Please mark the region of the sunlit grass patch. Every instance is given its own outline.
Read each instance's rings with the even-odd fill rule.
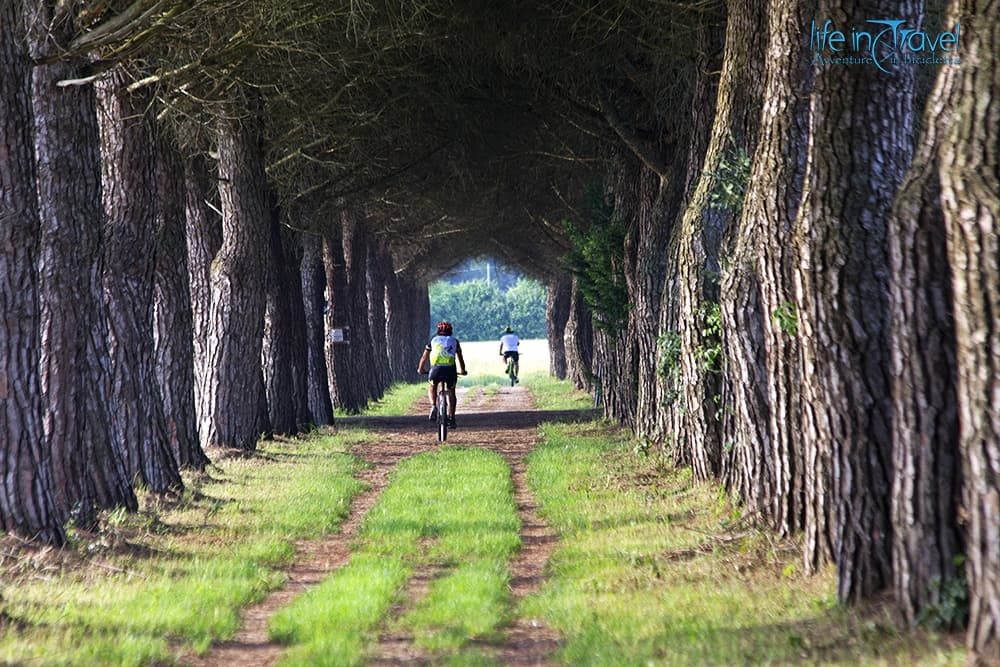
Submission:
[[[95,534],[72,533],[74,566],[56,572],[44,570],[30,577],[7,571],[8,561],[0,562],[0,592],[4,622],[0,621],[0,662],[63,665],[150,664],[175,661],[176,643],[201,652],[213,641],[229,636],[238,628],[240,608],[259,600],[285,580],[280,568],[293,560],[295,540],[317,538],[336,529],[347,513],[351,498],[363,487],[353,476],[359,463],[345,453],[349,443],[367,436],[357,431],[347,436],[320,436],[261,443],[257,457],[224,459],[205,474],[187,475],[187,489],[179,502],[166,503],[150,498],[143,499],[144,512],[132,515],[120,511],[105,513],[102,530]]]
[[[779,541],[739,520],[739,516],[715,486],[693,482],[688,471],[655,469],[653,460],[636,456],[619,434],[601,429],[545,425],[545,443],[529,458],[529,483],[541,504],[544,517],[561,533],[560,546],[549,563],[549,578],[540,592],[525,601],[520,613],[543,618],[566,637],[559,659],[573,665],[692,665],[772,664],[963,664],[963,651],[929,634],[900,636],[887,619],[865,617],[836,605],[832,571],[808,578],[799,573],[797,544]]]
[[[521,385],[529,389],[534,399],[535,407],[540,410],[583,410],[593,408],[593,399],[590,394],[576,389],[571,382],[560,380],[551,376],[546,372],[536,372],[521,375]]]
[[[389,484],[365,518],[351,562],[319,587],[300,597],[273,619],[270,626],[272,637],[296,645],[288,652],[286,664],[361,664],[387,611],[400,594],[402,586],[413,571],[426,565],[445,569],[443,575],[431,583],[429,595],[398,622],[416,635],[418,645],[430,649],[441,657],[467,643],[471,638],[489,636],[504,619],[509,607],[507,561],[520,544],[519,529],[509,468],[500,456],[487,450],[449,447],[401,461]],[[336,620],[345,614],[352,616],[349,621]],[[336,647],[336,659],[329,653]]]

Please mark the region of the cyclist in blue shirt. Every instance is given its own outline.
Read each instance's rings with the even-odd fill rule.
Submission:
[[[449,413],[448,418],[449,426],[454,427],[456,402],[455,388],[458,374],[467,375],[467,371],[459,342],[452,334],[453,328],[450,322],[442,321],[437,324],[437,333],[426,346],[420,359],[417,370],[422,375],[430,363],[428,395],[432,406],[428,419],[432,421],[437,420],[437,381],[444,381],[447,387],[449,402]]]

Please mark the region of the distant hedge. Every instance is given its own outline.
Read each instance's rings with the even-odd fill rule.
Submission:
[[[546,334],[546,288],[537,281],[523,277],[507,290],[502,290],[494,283],[479,279],[458,283],[438,281],[429,286],[432,331],[438,321],[447,320],[453,323],[456,338],[467,341],[498,340],[506,326],[510,326],[522,338],[544,338]]]

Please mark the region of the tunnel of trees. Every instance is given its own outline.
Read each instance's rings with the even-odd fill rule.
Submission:
[[[428,283],[470,257],[492,255],[547,285],[551,372],[601,396],[602,411],[702,479],[720,480],[754,520],[784,535],[803,535],[805,567],[836,564],[840,599],[851,604],[886,592],[909,624],[942,604],[966,600],[969,647],[983,660],[1000,660],[1000,174],[1000,3],[971,0],[690,0],[401,2],[306,0],[3,0],[0,17],[0,530],[58,545],[70,520],[85,526],[103,508],[136,508],[136,487],[167,494],[182,488],[181,469],[204,467],[215,448],[254,449],[260,437],[332,423],[334,406],[358,411],[395,381],[411,380],[428,325]],[[862,25],[870,18],[899,18],[932,32],[960,24],[960,66],[880,68],[816,64],[810,46],[810,24]]]

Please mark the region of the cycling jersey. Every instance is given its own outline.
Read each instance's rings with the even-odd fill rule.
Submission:
[[[426,347],[426,350],[430,352],[429,360],[433,366],[455,366],[458,343],[457,339],[452,336],[445,336],[439,335],[434,337]]]

